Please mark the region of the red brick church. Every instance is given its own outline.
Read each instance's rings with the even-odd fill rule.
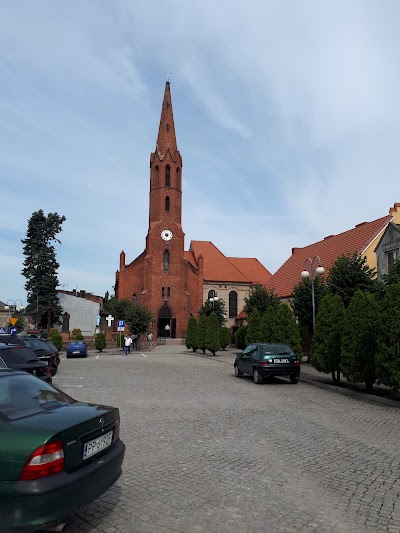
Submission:
[[[182,158],[177,146],[169,81],[166,82],[156,149],[150,156],[150,190],[149,223],[145,249],[131,264],[125,264],[125,251],[120,252],[120,268],[116,273],[115,294],[118,299],[127,299],[135,303],[143,304],[152,311],[154,319],[151,327],[153,334],[159,336],[164,334],[166,325],[171,338],[184,336],[190,314],[198,315],[199,308],[211,295],[224,299],[228,313],[226,326],[234,327],[240,319],[239,314],[243,306],[243,301],[253,283],[258,282],[265,284],[271,274],[256,258],[226,258],[210,241],[192,241],[188,252],[184,248],[184,234],[182,226]]]

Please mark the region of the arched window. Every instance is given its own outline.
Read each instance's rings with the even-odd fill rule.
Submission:
[[[169,270],[170,262],[170,254],[169,250],[165,250],[164,253],[163,262],[163,266],[164,270]]]
[[[132,304],[136,304],[137,302],[137,296],[135,292],[132,296]]]
[[[170,209],[170,199],[168,195],[165,199],[165,211],[169,211]]]
[[[180,168],[176,168],[176,173],[177,185],[177,189],[180,190],[181,188],[181,181]]]
[[[170,297],[170,287],[168,287],[167,290],[167,296]]]
[[[165,186],[170,186],[170,167],[168,164],[165,168]]]
[[[211,289],[208,293],[208,299],[216,297],[217,295],[216,291],[212,290]]]
[[[154,169],[154,187],[159,187],[159,167],[156,165]]]
[[[237,316],[238,312],[237,297],[237,292],[232,290],[229,294],[229,318],[233,318]]]
[[[161,290],[162,294],[163,299],[165,296],[165,289],[166,288],[162,287],[162,292]]]

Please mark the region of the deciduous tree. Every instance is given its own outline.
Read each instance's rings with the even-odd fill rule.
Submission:
[[[278,296],[273,291],[258,283],[251,287],[251,288],[248,296],[244,298],[245,305],[244,306],[244,311],[248,317],[256,308],[259,313],[261,317],[269,307],[277,308],[280,304],[280,300]]]
[[[327,287],[330,292],[334,294],[338,294],[346,308],[347,308],[353,296],[357,290],[373,292],[376,281],[376,270],[368,266],[366,258],[355,254],[352,256],[342,256],[337,259],[330,269],[327,280]]]
[[[196,319],[192,314],[189,318],[187,327],[185,343],[187,349],[193,348],[192,349],[194,353],[198,348],[198,323]]]

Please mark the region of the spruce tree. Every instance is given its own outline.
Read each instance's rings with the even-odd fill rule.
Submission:
[[[376,378],[376,369],[375,358],[377,345],[378,319],[378,314],[377,303],[373,295],[369,293],[361,291],[357,291],[353,297],[346,312],[343,327],[341,358],[340,366],[343,374],[350,382],[361,383],[365,383],[367,391],[371,392]]]
[[[260,330],[260,342],[277,342],[277,336],[278,322],[277,318],[278,316],[278,312],[276,308],[270,306],[264,314],[261,319]]]
[[[46,217],[42,210],[33,213],[28,222],[26,238],[21,241],[23,245],[23,253],[25,257],[22,273],[27,280],[25,284],[28,303],[25,313],[34,317],[37,327],[41,329],[50,329],[54,324],[59,323],[62,312],[57,293],[58,280],[57,276],[59,265],[56,259],[55,243],[61,243],[57,236],[62,230],[62,223],[67,219],[55,213],[49,213]]]
[[[386,385],[394,389],[400,388],[400,283],[390,285],[386,288],[385,295],[379,304],[379,319],[378,344],[376,356],[377,372],[378,379]]]
[[[318,314],[316,318],[316,326],[312,343],[312,365],[319,371],[326,373],[331,373],[333,382],[338,384],[340,380],[341,341],[345,309],[344,305],[339,295],[335,294],[327,293],[321,301]]]
[[[215,313],[211,313],[211,314],[207,319],[206,347],[207,350],[211,352],[214,357],[215,353],[221,349],[220,340],[220,324],[217,316]]]
[[[248,325],[246,339],[246,344],[248,345],[256,342],[260,342],[261,328],[261,317],[259,311],[255,308],[250,314],[248,318]]]
[[[199,317],[198,328],[198,348],[202,350],[204,355],[205,354],[206,348],[207,326],[208,322],[207,321],[207,316],[204,314]]]
[[[243,350],[246,346],[246,340],[247,330],[247,326],[242,326],[234,333],[235,344],[238,349],[242,349]]]
[[[186,335],[185,344],[188,349],[192,348],[193,352],[195,352],[198,348],[198,324],[196,319],[192,314],[189,318],[188,322]]]
[[[290,346],[294,351],[298,359],[301,360],[302,356],[302,351],[300,341],[300,331],[298,325],[291,309],[287,304],[282,303],[279,307],[277,315],[276,342],[281,342]]]

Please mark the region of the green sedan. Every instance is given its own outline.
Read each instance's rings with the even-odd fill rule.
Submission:
[[[119,436],[120,422],[119,409],[111,407],[78,402],[52,386],[25,372],[4,369],[0,371],[0,528],[31,527],[38,530],[40,526],[57,524],[105,492],[120,477],[125,447]]]

